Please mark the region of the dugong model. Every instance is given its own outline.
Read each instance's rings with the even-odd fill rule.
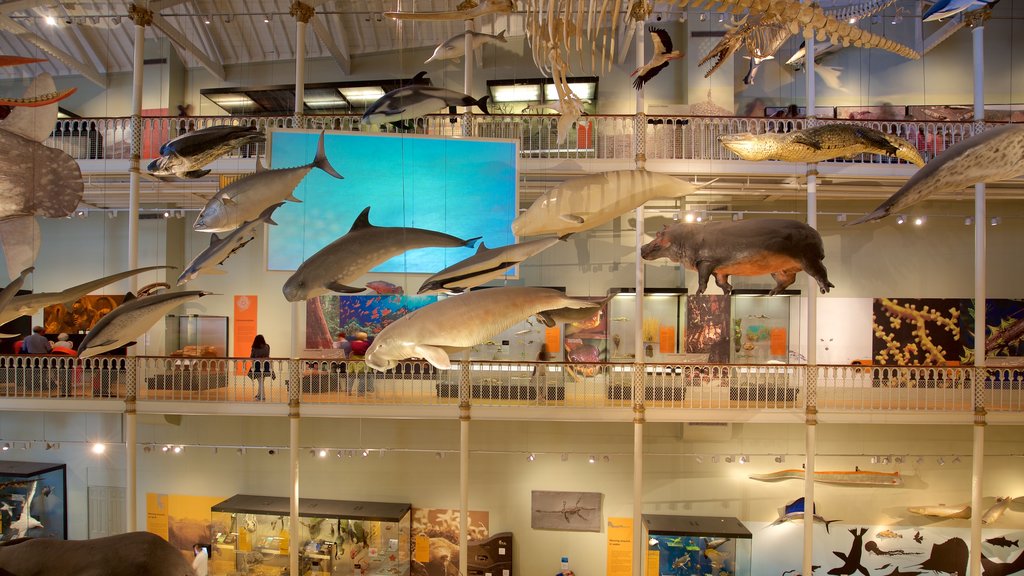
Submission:
[[[822,293],[828,292],[833,285],[828,281],[826,269],[823,264],[824,252],[822,240],[818,232],[802,222],[782,219],[754,219],[738,221],[712,222],[705,224],[680,223],[666,227],[650,242],[641,247],[641,255],[646,261],[664,257],[698,272],[698,295],[705,292],[710,276],[714,274],[716,283],[727,296],[733,288],[728,282],[729,275],[750,275],[771,274],[778,284],[768,294],[775,295],[794,283],[797,272],[804,270],[818,282]]]
[[[565,308],[597,308],[599,303],[569,298],[557,290],[532,287],[501,287],[471,292],[444,299],[414,311],[384,328],[374,340],[365,355],[365,364],[377,370],[385,370],[394,367],[398,361],[415,357],[423,358],[436,367],[447,370],[451,364],[448,351],[467,348],[481,343],[533,315],[544,311]]]
[[[643,170],[619,170],[572,178],[543,194],[523,213],[513,220],[511,226],[514,234],[519,237],[553,233],[560,236],[594,228],[644,204],[654,198],[676,198],[687,195],[695,189],[691,184],[669,175]]]
[[[157,535],[146,532],[131,532],[97,539],[72,541],[49,539],[20,539],[0,544],[0,574],[24,575],[37,574],[88,576],[190,576],[194,574],[190,565],[179,550]]]

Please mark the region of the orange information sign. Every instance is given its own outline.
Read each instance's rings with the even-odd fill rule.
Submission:
[[[233,356],[245,358],[249,356],[252,342],[257,334],[258,299],[257,295],[235,295],[234,300],[234,337]],[[237,363],[236,368],[236,373],[243,373],[245,363]]]
[[[606,576],[631,576],[632,571],[633,521],[632,517],[607,517],[607,553]]]
[[[673,354],[676,352],[676,332],[674,327],[662,325],[659,331],[659,349],[660,353]]]
[[[557,326],[553,327],[549,327],[545,329],[545,342],[549,356],[554,359],[560,354],[562,349],[561,336],[561,329]]]
[[[786,328],[771,328],[769,332],[770,352],[771,356],[786,356],[788,353],[788,342]]]

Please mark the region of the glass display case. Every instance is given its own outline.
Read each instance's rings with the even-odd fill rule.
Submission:
[[[791,322],[791,301],[795,299],[788,295],[780,295],[769,297],[762,295],[733,295],[730,355],[731,364],[740,364],[790,363],[790,359],[791,341],[794,337],[790,332],[790,326],[800,324]]]
[[[666,576],[703,576],[709,574],[718,575],[751,576],[751,560],[752,534],[737,518],[727,517],[653,515],[643,514],[644,537],[648,544],[648,574],[654,573]],[[653,567],[657,563],[657,572]]]
[[[301,498],[299,505],[299,526],[294,528],[289,523],[289,498],[239,494],[219,503],[211,508],[214,530],[210,574],[215,575],[244,574],[266,576],[287,574],[289,550],[293,544],[299,547],[300,574],[329,575],[401,576],[409,573],[411,548],[411,505],[406,503],[359,502]]]
[[[645,291],[643,298],[643,309],[644,317],[642,331],[644,358],[645,362],[661,362],[672,361],[681,350],[679,345],[685,312],[686,290],[651,289]],[[608,312],[608,359],[612,362],[630,362],[635,356],[635,313],[636,307],[635,292],[620,288],[620,292],[611,299]]]
[[[66,465],[61,464],[9,461],[2,461],[0,465],[0,522],[2,526],[0,541],[9,541],[17,538],[32,537],[63,539],[67,538]]]

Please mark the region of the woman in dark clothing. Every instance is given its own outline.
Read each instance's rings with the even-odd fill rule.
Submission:
[[[249,371],[249,376],[258,383],[258,390],[254,399],[261,401],[265,399],[264,386],[264,379],[268,374],[272,374],[272,370],[269,361],[254,361]],[[251,347],[250,358],[270,358],[270,348],[262,334],[258,334],[254,339]]]

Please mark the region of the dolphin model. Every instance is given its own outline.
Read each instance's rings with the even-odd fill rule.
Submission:
[[[181,305],[211,294],[203,291],[182,291],[178,292],[163,292],[136,299],[133,294],[129,293],[122,304],[106,315],[89,331],[79,347],[79,358],[86,358],[94,356],[128,345],[134,344],[135,340],[171,311]]]
[[[32,315],[42,308],[57,304],[63,304],[69,307],[77,300],[86,295],[105,286],[144,272],[175,268],[171,266],[159,265],[139,268],[111,275],[71,287],[59,292],[48,292],[27,294],[14,296],[7,307],[0,309],[0,324],[4,324],[24,315]]]
[[[264,223],[277,225],[271,218],[273,212],[285,203],[282,202],[271,206],[264,210],[257,219],[247,222],[221,239],[216,234],[212,235],[210,245],[202,252],[193,259],[177,279],[177,285],[180,286],[195,278],[200,274],[217,274],[224,273],[222,269],[217,267],[233,254],[254,239],[257,231]]]
[[[695,190],[694,186],[673,176],[644,170],[620,170],[571,178],[540,196],[529,208],[514,219],[511,226],[515,235],[521,237],[554,233],[559,236],[584,231],[608,222],[632,209],[637,208],[653,198],[676,198],[684,196]]]
[[[978,0],[938,0],[925,12],[922,18],[923,21],[935,21],[950,17],[962,12],[971,11],[987,7],[992,8],[999,0],[990,1]]]
[[[168,179],[172,177],[187,178],[199,178],[209,174],[210,170],[201,168],[235,149],[245,145],[264,142],[266,137],[253,126],[243,126],[221,125],[188,132],[163,144],[160,149],[161,156],[152,161],[147,169],[150,174],[160,179]]]
[[[487,44],[507,44],[507,40],[505,36],[505,30],[503,30],[496,35],[493,35],[479,32],[467,31],[451,37],[436,47],[431,57],[427,59],[424,63],[429,63],[433,61],[446,60],[453,60],[458,62],[461,57],[465,55],[465,43],[467,34],[471,39],[471,46],[474,51]]]
[[[232,183],[221,190],[209,200],[197,218],[193,226],[194,230],[204,232],[226,232],[236,229],[244,223],[256,220],[268,207],[284,201],[300,202],[293,194],[295,189],[311,170],[315,167],[338,179],[344,178],[335,170],[327,158],[324,146],[324,133],[321,132],[315,158],[310,164],[290,168],[274,169],[263,169],[257,161],[257,171]]]
[[[718,136],[721,144],[744,160],[756,161],[773,160],[813,163],[865,153],[882,154],[899,158],[921,167],[926,163],[915,146],[903,138],[860,125],[840,123],[833,123],[786,133],[764,133],[760,134],[744,133]]]
[[[798,50],[785,62],[785,66],[789,66],[796,70],[801,70],[805,66],[806,54],[806,41],[800,43]],[[840,50],[842,46],[838,46],[827,40],[815,42],[815,63],[825,56]]]
[[[1009,179],[1024,173],[1024,124],[1006,124],[983,132],[950,147],[917,172],[894,194],[870,213],[847,225],[854,225],[879,220],[904,209],[933,195],[956,192],[978,183],[986,183]]]
[[[367,109],[361,119],[361,123],[372,125],[415,119],[435,112],[447,106],[454,115],[454,108],[461,106],[476,106],[485,114],[490,114],[486,106],[489,97],[485,95],[478,100],[468,95],[443,88],[419,84],[414,85],[404,86],[387,93],[372,104]]]
[[[803,521],[805,518],[805,499],[801,497],[785,505],[781,511],[778,518],[768,526],[774,526],[786,522]],[[816,505],[812,507],[812,516],[814,522],[824,524],[827,533],[829,533],[830,524],[840,520],[826,520],[821,516],[816,513]]]
[[[50,135],[56,125],[58,104],[53,102],[44,105],[31,107],[17,106],[0,124],[0,239],[7,265],[8,277],[16,277],[21,271],[34,265],[41,242],[40,230],[35,217],[61,218],[71,214],[77,207],[83,196],[84,186],[78,162],[63,151],[42,144]],[[36,98],[55,91],[54,79],[48,74],[41,74],[29,85],[24,94],[27,99]]]
[[[480,236],[465,240],[437,231],[408,227],[377,227],[369,222],[369,206],[357,217],[349,232],[321,249],[303,262],[283,286],[283,293],[289,302],[303,301],[330,292],[355,293],[365,289],[349,285],[378,265],[393,257],[412,249],[428,247],[473,247]]]
[[[500,277],[510,268],[554,245],[565,238],[551,237],[495,248],[488,248],[481,242],[475,255],[446,268],[430,277],[422,284],[417,293],[424,294],[439,292],[459,293]]]
[[[598,303],[570,298],[557,290],[532,287],[501,287],[471,292],[444,299],[421,308],[386,326],[373,341],[365,356],[365,363],[376,370],[384,370],[394,367],[398,361],[414,357],[423,358],[436,368],[447,369],[451,366],[449,351],[467,348],[481,343],[530,316],[542,311],[567,307],[578,308],[595,308]]]

